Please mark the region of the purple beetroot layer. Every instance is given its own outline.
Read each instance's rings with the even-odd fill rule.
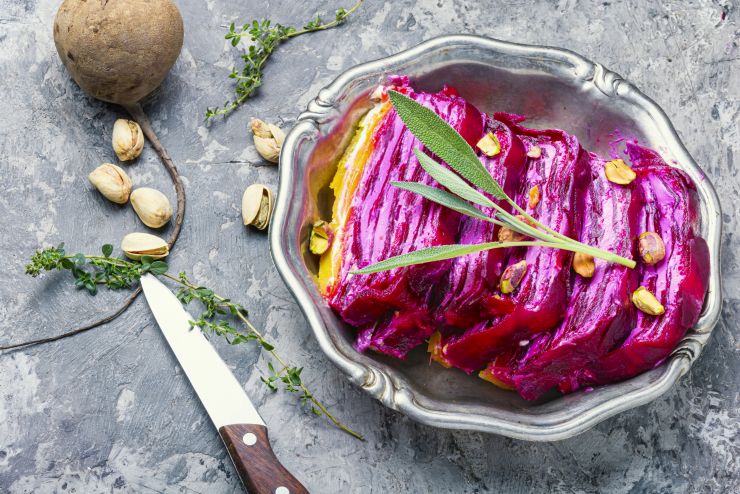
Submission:
[[[392,109],[378,125],[373,136],[375,144],[352,200],[349,218],[345,226],[342,265],[326,299],[339,316],[358,329],[357,349],[369,349],[401,358],[437,331],[442,335],[438,350],[446,362],[469,373],[488,367],[489,374],[531,400],[556,387],[566,393],[587,385],[608,383],[632,377],[661,363],[699,316],[707,288],[709,259],[707,245],[698,233],[698,201],[693,183],[683,172],[667,165],[655,152],[630,143],[627,152],[638,179],[626,186],[612,184],[604,175],[605,160],[583,149],[576,138],[560,130],[535,130],[522,127],[523,117],[506,114],[485,115],[448,88],[435,94],[413,92],[405,78],[395,78],[393,86],[444,117],[472,146],[487,133],[492,131],[501,144],[501,152],[493,157],[479,155],[484,165],[510,196],[533,217],[560,233],[635,260],[637,236],[646,230],[658,233],[665,242],[666,258],[654,267],[639,263],[635,270],[597,260],[593,278],[582,278],[571,270],[572,252],[537,247],[493,250],[449,260],[365,275],[350,275],[351,271],[393,256],[436,245],[495,241],[499,227],[449,210],[412,193],[392,187],[390,181],[415,181],[441,188],[421,167],[412,150],[423,147]],[[666,308],[663,316],[651,316],[634,309],[629,296],[639,285],[651,290]],[[505,267],[526,258],[529,270],[514,293],[503,296],[497,285]],[[537,185],[541,197],[535,206],[528,205],[529,191]],[[540,158],[528,158],[526,152],[536,145],[542,150]]]

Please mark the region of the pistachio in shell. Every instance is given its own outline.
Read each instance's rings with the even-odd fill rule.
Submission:
[[[119,204],[124,204],[128,201],[131,192],[132,184],[130,179],[123,169],[111,163],[104,163],[91,172],[88,176],[89,181],[93,184],[102,195],[112,202]]]
[[[242,198],[242,214],[244,225],[251,225],[260,230],[266,229],[269,223],[274,205],[274,196],[271,190],[266,186],[262,184],[251,184],[245,191]]]
[[[152,228],[159,228],[168,223],[172,215],[172,208],[168,199],[163,193],[155,189],[146,187],[142,187],[134,190],[131,194],[130,200],[133,207],[138,216],[145,225]]]

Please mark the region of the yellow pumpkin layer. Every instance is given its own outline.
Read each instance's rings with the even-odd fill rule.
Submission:
[[[326,294],[334,282],[341,265],[344,226],[349,215],[352,199],[363,172],[365,165],[374,149],[373,133],[383,117],[387,114],[391,107],[387,100],[373,107],[361,120],[356,133],[338,164],[337,171],[330,185],[334,192],[335,199],[332,211],[332,219],[330,226],[334,235],[330,248],[321,256],[319,268],[318,282],[321,292]]]

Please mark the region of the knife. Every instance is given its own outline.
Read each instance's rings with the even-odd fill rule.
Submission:
[[[215,350],[199,329],[191,328],[189,321],[193,320],[173,293],[153,275],[147,274],[141,277],[141,285],[148,304],[164,336],[219,433],[244,487],[252,494],[308,494],[307,490],[279,461],[271,448],[265,423],[239,383]]]

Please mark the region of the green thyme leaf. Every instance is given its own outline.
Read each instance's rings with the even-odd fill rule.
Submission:
[[[424,106],[410,98],[394,90],[389,90],[388,95],[393,106],[401,119],[411,132],[431,151],[471,183],[500,199],[504,199],[506,195],[500,186],[485,168],[471,147],[460,134],[432,110]]]
[[[235,48],[241,43],[242,38],[247,38],[248,47],[241,56],[243,67],[239,70],[232,68],[228,77],[236,81],[233,100],[224,102],[223,106],[208,108],[205,114],[206,121],[222,114],[228,114],[243,104],[262,84],[264,67],[276,48],[288,39],[312,32],[327,30],[343,24],[349,16],[357,10],[364,0],[358,0],[349,10],[342,8],[337,10],[333,21],[324,23],[318,15],[299,30],[292,26],[286,26],[279,24],[273,24],[268,18],[261,21],[254,20],[237,28],[233,22],[224,37]]]
[[[481,211],[459,197],[454,195],[447,191],[416,182],[391,182],[392,185],[398,188],[412,192],[422,196],[436,203],[466,215],[489,222],[495,222],[493,218],[487,216]]]
[[[414,149],[414,152],[424,170],[438,182],[449,190],[454,194],[473,203],[486,207],[494,207],[493,202],[469,185],[456,174],[443,166],[427,155],[421,149]]]

